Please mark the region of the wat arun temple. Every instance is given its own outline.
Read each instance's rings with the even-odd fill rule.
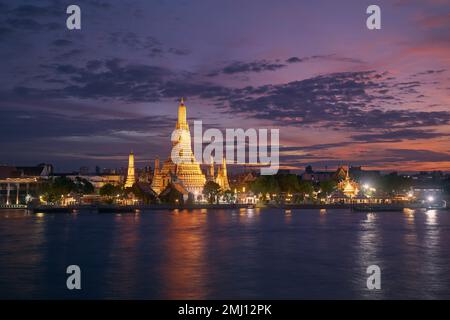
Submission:
[[[225,158],[222,162],[222,166],[219,169],[217,176],[214,176],[214,164],[212,163],[207,176],[202,171],[199,163],[195,158],[191,145],[191,137],[189,127],[187,120],[187,109],[182,98],[178,108],[178,118],[174,134],[177,138],[176,141],[172,141],[172,154],[164,161],[161,170],[158,158],[155,161],[154,175],[151,187],[156,194],[161,194],[167,187],[172,186],[184,194],[189,193],[197,197],[202,195],[204,186],[207,181],[213,181],[219,184],[222,190],[230,190],[229,186]],[[178,161],[173,161],[173,150],[177,150],[179,154]]]

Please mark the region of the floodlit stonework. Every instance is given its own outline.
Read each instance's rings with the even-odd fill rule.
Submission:
[[[136,181],[135,177],[134,158],[134,154],[132,151],[129,156],[128,169],[127,176],[125,184],[125,188],[130,188],[133,186]]]
[[[201,196],[206,179],[192,151],[191,142],[191,137],[186,115],[186,107],[182,99],[178,109],[178,119],[173,136],[178,136],[177,140],[172,142],[172,153],[170,157],[164,161],[162,168],[160,170],[158,158],[155,162],[155,171],[152,183],[152,188],[158,195],[171,183],[176,184],[180,184],[190,193]],[[177,157],[174,160],[174,152]]]

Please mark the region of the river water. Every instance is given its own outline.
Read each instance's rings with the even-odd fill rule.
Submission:
[[[312,299],[381,299],[450,298],[450,211],[422,210],[402,212],[357,213],[346,210],[327,210],[237,209],[233,210],[152,211],[124,214],[27,214],[21,211],[0,211],[0,299],[72,299]],[[81,290],[68,290],[66,286],[66,267],[77,264],[81,270]],[[378,265],[381,271],[381,290],[367,290],[367,267],[371,265]]]

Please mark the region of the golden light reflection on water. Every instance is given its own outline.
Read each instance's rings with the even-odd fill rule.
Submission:
[[[253,208],[240,208],[238,214],[232,214],[232,221],[233,221],[244,224],[252,224],[259,220],[259,211]]]
[[[54,274],[55,265],[63,265],[70,255],[66,250],[57,252],[58,258],[53,255],[61,243],[78,243],[78,234],[87,241],[101,238],[105,242],[94,250],[88,248],[80,253],[101,266],[96,275],[99,279],[99,289],[106,298],[123,297],[132,298],[149,296],[164,299],[204,299],[217,295],[217,287],[222,285],[227,290],[228,277],[240,277],[244,274],[247,283],[235,286],[244,292],[249,286],[257,295],[260,289],[259,278],[244,268],[237,268],[231,276],[228,267],[238,260],[245,260],[243,265],[260,267],[257,250],[270,255],[270,251],[263,251],[261,240],[270,235],[262,235],[259,230],[270,232],[279,230],[289,223],[290,230],[298,223],[311,227],[311,231],[282,234],[284,238],[299,237],[313,231],[318,222],[328,223],[331,228],[344,228],[345,236],[330,229],[325,232],[334,232],[333,240],[325,242],[325,254],[336,254],[338,263],[344,259],[350,262],[344,266],[352,270],[352,276],[349,280],[360,297],[374,298],[374,292],[364,292],[366,278],[365,268],[374,263],[384,268],[405,264],[408,286],[415,289],[429,283],[431,289],[425,288],[423,295],[430,298],[446,291],[448,287],[444,284],[439,287],[439,281],[446,278],[448,254],[445,254],[447,217],[445,212],[433,210],[409,210],[393,213],[367,213],[341,212],[338,223],[346,222],[344,226],[333,224],[336,213],[332,209],[327,213],[317,210],[310,214],[306,209],[300,217],[297,210],[273,209],[266,211],[255,208],[245,208],[241,210],[184,210],[120,214],[90,215],[82,213],[78,216],[66,214],[19,215],[8,212],[0,228],[4,241],[0,241],[0,251],[9,254],[0,260],[3,271],[0,281],[5,283],[4,290],[23,288],[23,295],[42,294],[42,286],[47,285],[37,280]],[[375,297],[388,297],[393,293],[384,290]],[[236,248],[245,249],[243,254],[236,255]],[[25,267],[33,271],[28,273],[20,273]],[[219,263],[211,263],[217,257],[226,257],[218,259]],[[290,253],[294,255],[297,249],[296,245]],[[71,224],[69,220],[76,220],[77,224]],[[49,263],[50,253],[54,262]],[[92,224],[93,220],[102,223]],[[83,233],[74,232],[82,229]]]
[[[202,212],[194,209],[192,213],[184,211],[172,217],[165,236],[164,246],[166,247],[163,266],[161,272],[164,285],[162,294],[162,298],[167,299],[202,299],[207,297],[206,286],[207,288],[207,275],[210,273],[208,265],[208,260],[205,256],[206,236],[206,232],[205,227],[208,215],[202,214],[198,214]]]
[[[404,208],[403,211],[403,213],[405,217],[408,224],[413,225],[414,225],[415,211],[414,209]]]
[[[211,265],[210,259],[205,255],[212,250],[208,246],[214,245],[215,250],[218,254],[223,251],[231,250],[227,235],[215,234],[211,239],[208,220],[212,219],[215,226],[225,227],[229,224],[235,223],[244,224],[253,224],[259,216],[260,211],[253,208],[244,208],[233,211],[214,210],[211,217],[202,210],[180,211],[170,217],[169,224],[165,228],[164,240],[162,244],[164,253],[161,273],[161,280],[164,284],[162,288],[161,297],[165,299],[203,299],[208,297],[215,267]],[[254,237],[246,237],[241,246],[254,246]]]
[[[403,211],[403,215],[405,219],[407,232],[404,233],[404,242],[406,246],[406,250],[412,254],[416,247],[418,243],[417,233],[416,228],[415,222],[416,210],[407,208],[406,207]]]
[[[327,219],[327,210],[325,209],[320,209],[319,214],[319,223],[322,225],[326,223]]]

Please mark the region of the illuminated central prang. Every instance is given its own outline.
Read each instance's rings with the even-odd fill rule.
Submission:
[[[187,122],[186,107],[182,98],[179,105],[178,112],[178,119],[175,130],[172,134],[172,149],[171,156],[164,161],[161,171],[159,167],[159,160],[155,160],[155,169],[152,184],[152,188],[158,195],[171,183],[186,190],[194,195],[201,195],[206,181],[206,179],[192,151],[190,130]]]

